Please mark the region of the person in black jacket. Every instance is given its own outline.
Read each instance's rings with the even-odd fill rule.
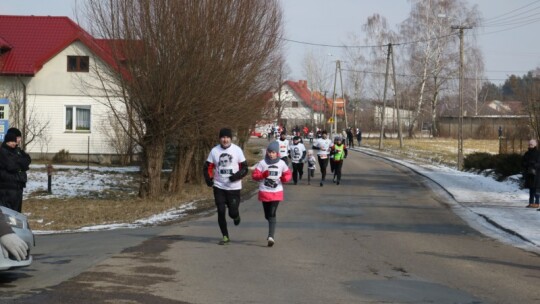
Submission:
[[[525,207],[530,208],[538,208],[540,195],[536,193],[537,185],[540,181],[537,177],[538,176],[536,170],[539,155],[540,155],[537,145],[537,141],[533,139],[529,141],[528,146],[528,151],[524,155],[522,159],[523,176],[525,183],[525,188],[529,188],[529,204]]]
[[[13,133],[7,133],[4,138],[4,141],[0,147],[0,204],[18,212],[21,212],[22,208],[22,201],[23,189],[26,185],[27,179],[26,171],[29,169],[30,161],[29,156],[17,147],[17,136]]]

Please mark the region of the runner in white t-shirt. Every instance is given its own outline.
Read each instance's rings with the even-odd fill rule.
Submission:
[[[280,135],[280,137],[277,141],[279,145],[279,156],[288,166],[289,160],[289,141],[290,140],[286,139],[286,134],[287,133],[283,132]]]
[[[293,143],[290,147],[289,154],[291,159],[293,171],[293,179],[295,186],[300,178],[301,181],[303,174],[303,170],[304,162],[306,155],[306,149],[303,143],[300,142],[300,137],[296,135],[293,139]]]
[[[242,187],[241,179],[248,174],[248,166],[242,149],[236,145],[232,143],[232,129],[224,128],[220,130],[219,136],[220,144],[214,147],[210,152],[203,169],[205,180],[208,186],[213,187],[215,202],[218,214],[218,223],[223,236],[219,244],[223,245],[230,242],[226,219],[226,210],[229,209],[229,215],[234,221],[234,225],[239,225],[240,221],[239,207],[240,199],[240,191]]]
[[[328,165],[329,154],[331,150],[332,142],[328,137],[327,131],[323,130],[321,133],[322,137],[317,139],[313,145],[312,149],[317,150],[317,156],[321,171],[321,179],[320,186],[322,187],[325,180],[326,173],[326,169]]]

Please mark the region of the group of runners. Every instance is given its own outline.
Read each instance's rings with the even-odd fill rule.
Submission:
[[[341,181],[341,172],[344,160],[348,153],[343,137],[335,136],[333,143],[328,137],[328,133],[323,130],[320,137],[315,140],[312,145],[312,150],[307,150],[300,136],[294,136],[291,144],[286,137],[285,131],[281,133],[278,140],[270,142],[266,149],[264,158],[257,163],[251,175],[252,179],[259,182],[258,200],[262,203],[265,218],[268,222],[267,246],[272,247],[275,242],[276,212],[279,204],[283,199],[283,184],[288,182],[292,179],[295,185],[302,179],[304,171],[304,164],[307,163],[308,183],[310,185],[316,169],[316,162],[318,162],[321,173],[320,186],[324,185],[329,162],[333,176],[333,182],[339,185]],[[219,131],[219,143],[210,152],[203,169],[205,180],[208,186],[213,188],[214,197],[218,215],[218,222],[222,235],[219,245],[225,245],[231,242],[226,219],[227,209],[229,217],[233,219],[234,225],[239,225],[241,221],[239,210],[240,198],[240,192],[242,188],[241,180],[248,174],[248,164],[242,149],[238,146],[232,143],[232,129],[224,128]],[[292,170],[289,166],[290,159]]]

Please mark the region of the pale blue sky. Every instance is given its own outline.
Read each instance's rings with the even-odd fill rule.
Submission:
[[[411,1],[399,0],[280,0],[284,10],[286,38],[290,39],[319,44],[341,45],[348,44],[348,35],[353,32],[359,33],[362,25],[368,16],[377,13],[386,17],[391,25],[396,25],[405,19],[411,7]],[[478,43],[484,55],[486,70],[486,76],[494,82],[499,83],[510,74],[522,75],[540,65],[540,41],[537,37],[540,30],[540,1],[530,0],[469,0],[469,3],[478,5],[484,19],[489,19],[512,11],[530,4],[526,9],[517,11],[513,14],[530,15],[532,20],[538,19],[529,25],[515,28],[511,25],[478,29]],[[77,2],[82,0],[0,0],[0,14],[19,15],[49,15],[73,17]],[[292,70],[290,78],[294,80],[303,78],[302,60],[308,48],[324,55],[332,52],[333,56],[327,56],[329,64],[341,56],[340,49],[313,46],[289,42],[285,43],[287,60]]]

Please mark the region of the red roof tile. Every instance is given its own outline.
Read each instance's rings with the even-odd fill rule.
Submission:
[[[293,89],[300,99],[302,99],[307,106],[312,108],[316,112],[324,111],[325,109],[330,112],[332,111],[333,99],[329,98],[326,98],[326,107],[323,102],[325,99],[324,95],[319,92],[315,91],[311,92],[307,86],[307,80],[300,80],[296,82],[288,80],[284,83]],[[336,100],[339,104],[336,104],[337,112],[337,116],[343,116],[344,111],[343,110],[344,103],[340,103],[338,102],[343,102],[343,98],[337,98]]]
[[[12,16],[0,15],[0,45],[10,46],[12,48],[0,56],[0,74],[7,75],[27,75],[31,76],[38,72],[46,62],[75,41],[81,41],[98,56],[114,67],[114,61],[110,55],[96,42],[94,38],[75,23],[67,17],[35,16]]]

